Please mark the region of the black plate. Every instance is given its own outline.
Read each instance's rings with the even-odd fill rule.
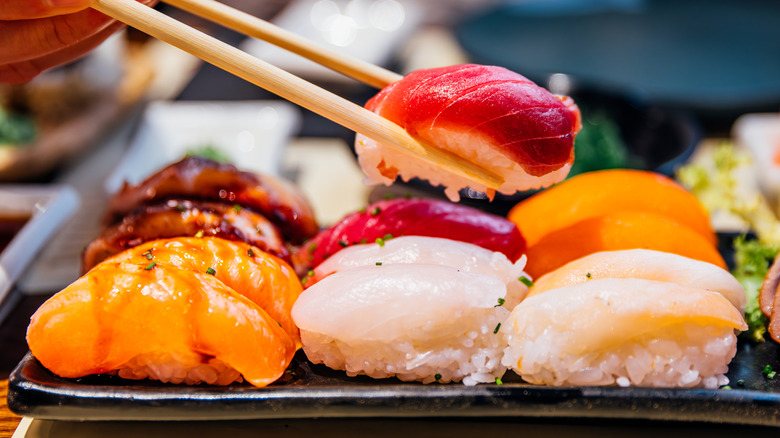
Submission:
[[[9,408],[18,414],[43,419],[76,420],[213,420],[287,418],[432,417],[572,418],[591,421],[620,419],[628,421],[650,420],[721,423],[780,426],[780,380],[767,379],[761,372],[766,364],[780,370],[780,346],[772,341],[757,345],[741,342],[728,374],[734,389],[660,389],[605,387],[548,387],[528,385],[511,372],[505,376],[503,385],[492,384],[469,387],[459,384],[432,384],[404,383],[394,379],[374,380],[365,377],[349,378],[344,373],[309,364],[300,352],[294,360],[284,382],[258,389],[244,384],[225,387],[168,385],[149,381],[128,381],[109,376],[92,376],[78,380],[62,379],[50,373],[29,353],[9,377]]]

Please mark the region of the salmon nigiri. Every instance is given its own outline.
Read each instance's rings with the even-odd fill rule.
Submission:
[[[302,285],[291,266],[282,260],[257,248],[243,242],[214,238],[179,237],[152,241],[129,249],[105,261],[111,263],[130,263],[146,267],[152,264],[163,266],[171,266],[211,274],[228,286],[258,305],[279,323],[300,348],[300,334],[290,315],[293,305],[302,291]]]
[[[366,108],[401,126],[414,137],[450,151],[496,172],[505,179],[498,192],[510,195],[518,191],[546,187],[565,178],[574,159],[574,139],[581,126],[579,109],[569,97],[555,96],[521,75],[500,67],[467,64],[415,71],[385,88],[367,102]],[[398,176],[407,181],[414,177],[426,178],[434,185],[444,185],[447,196],[456,202],[459,198],[458,190],[467,187],[493,195],[486,187],[463,179],[434,166],[380,144],[359,134],[356,138],[356,148],[362,169],[373,182],[389,184]]]
[[[243,379],[256,386],[265,386],[277,380],[289,365],[296,350],[294,341],[265,311],[208,273],[175,268],[104,262],[48,300],[34,313],[27,331],[27,342],[34,357],[45,367],[61,377],[74,378],[103,373],[117,373],[120,377],[134,379],[150,378],[165,382],[194,384],[201,383],[225,385]]]

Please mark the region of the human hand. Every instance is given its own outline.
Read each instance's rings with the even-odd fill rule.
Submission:
[[[61,65],[74,60],[92,50],[124,25],[101,13],[89,8],[92,0],[2,0],[3,4],[0,10],[0,83],[22,83],[30,80],[47,69]],[[154,4],[155,0],[138,0],[143,3]]]

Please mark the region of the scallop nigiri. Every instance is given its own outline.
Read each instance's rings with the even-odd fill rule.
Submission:
[[[645,249],[634,249],[630,250],[608,251],[595,253],[576,260],[538,278],[530,291],[529,296],[540,294],[548,290],[604,278],[632,278],[670,282],[684,286],[715,291],[722,294],[739,310],[743,312],[746,302],[746,295],[742,286],[730,273],[719,266],[675,254]]]
[[[352,246],[340,251],[316,267],[308,278],[306,286],[309,287],[329,275],[362,266],[382,266],[398,263],[442,265],[456,268],[464,272],[475,272],[493,276],[504,282],[507,288],[507,294],[502,303],[510,310],[524,298],[528,292],[528,288],[520,279],[526,275],[523,270],[525,257],[513,264],[503,253],[491,251],[473,244],[442,238],[415,236],[404,236],[377,243]]]
[[[366,108],[398,124],[413,136],[450,151],[496,172],[506,180],[497,191],[506,194],[547,186],[566,178],[574,157],[573,141],[581,126],[579,109],[570,98],[553,95],[521,75],[500,67],[469,64],[415,71],[383,89],[366,104]],[[426,178],[434,185],[444,185],[447,196],[456,202],[459,198],[458,190],[467,187],[493,195],[486,187],[463,179],[432,165],[382,145],[359,134],[356,138],[356,148],[362,168],[372,182],[390,184],[399,176],[407,181],[414,177]]]
[[[211,275],[197,271],[155,266],[148,269],[135,264],[102,263],[44,303],[32,317],[27,333],[27,342],[34,357],[45,367],[55,374],[67,378],[77,378],[92,374],[115,373],[124,378],[135,379],[151,378],[165,382],[194,384],[201,383],[225,385],[235,381],[245,380],[256,386],[265,386],[277,380],[289,365],[296,350],[294,341],[265,311]]]
[[[700,387],[715,388],[727,383],[728,364],[736,353],[737,341],[734,331],[747,329],[741,312],[719,293],[665,282],[637,279],[599,279],[547,291],[527,298],[515,308],[500,330],[506,336],[507,348],[502,362],[513,369],[525,380],[532,383],[552,385],[604,385],[666,387]]]
[[[152,241],[129,249],[104,261],[111,263],[131,263],[146,267],[152,265],[165,267],[170,266],[211,274],[226,285],[258,305],[272,317],[300,347],[299,331],[292,321],[290,314],[293,305],[302,290],[302,286],[291,266],[282,260],[243,242],[214,238],[179,237]]]
[[[469,385],[494,381],[507,369],[500,364],[503,349],[502,338],[495,333],[509,311],[497,303],[506,296],[506,285],[497,278],[489,275],[460,271],[450,266],[411,264],[390,264],[390,265],[358,267],[328,276],[303,292],[293,308],[293,319],[301,330],[303,348],[310,361],[344,371],[351,376],[363,374],[376,378],[396,377],[405,381],[419,380],[425,383],[459,381]]]

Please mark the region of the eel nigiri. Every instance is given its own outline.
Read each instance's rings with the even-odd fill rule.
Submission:
[[[122,221],[105,228],[97,238],[90,242],[82,254],[82,274],[104,259],[127,249],[151,240],[181,236],[194,236],[199,234],[246,242],[290,262],[289,250],[278,228],[264,216],[249,209],[226,203],[193,201],[187,200],[169,200],[164,203],[145,206],[124,217]]]
[[[151,264],[164,267],[171,266],[181,269],[191,270],[212,275],[229,287],[258,305],[283,328],[300,348],[299,330],[293,322],[290,314],[292,307],[302,290],[302,285],[291,266],[282,260],[243,242],[214,238],[179,237],[177,238],[156,240],[131,248],[108,259],[103,263],[130,263],[145,267]]]
[[[298,272],[306,272],[310,267],[314,267],[343,248],[358,243],[375,242],[378,238],[416,235],[446,238],[471,243],[493,251],[501,252],[514,263],[524,254],[526,248],[523,236],[514,224],[501,216],[490,214],[474,208],[434,199],[397,199],[380,201],[369,205],[363,210],[348,215],[335,225],[321,232],[295,251],[293,257],[295,267]]]
[[[384,241],[382,245],[375,243],[345,248],[326,260],[315,268],[307,280],[306,286],[310,287],[318,281],[332,274],[362,266],[383,266],[396,263],[425,264],[450,266],[465,272],[475,272],[493,276],[504,282],[507,288],[507,294],[502,303],[509,311],[524,298],[528,292],[528,287],[518,279],[526,275],[523,270],[525,258],[513,263],[502,253],[489,250],[470,243],[441,238],[417,236],[403,236]]]
[[[105,220],[106,224],[111,224],[121,220],[126,215],[143,205],[163,202],[171,198],[184,199],[190,198],[220,202],[225,202],[251,209],[263,215],[278,226],[286,240],[298,244],[317,233],[318,227],[312,208],[299,189],[287,180],[237,170],[235,166],[197,157],[187,157],[162,169],[137,185],[125,184],[119,192],[110,200]]]
[[[515,308],[499,330],[506,336],[507,348],[502,362],[512,368],[525,380],[532,383],[552,385],[607,385],[661,387],[700,387],[715,388],[728,383],[727,372],[729,363],[736,353],[737,341],[734,331],[747,329],[741,312],[719,293],[665,282],[637,279],[599,279],[547,291],[527,298]]]
[[[399,125],[413,136],[459,155],[496,172],[505,179],[498,191],[505,194],[548,186],[565,178],[574,159],[573,141],[581,126],[579,110],[571,98],[553,95],[524,77],[501,67],[466,64],[412,72],[399,81],[388,86],[367,102],[366,108]],[[362,168],[371,181],[390,185],[398,176],[407,181],[414,177],[426,178],[434,185],[444,185],[447,196],[456,202],[459,198],[458,190],[465,187],[493,194],[484,187],[378,143],[362,135],[357,135],[355,148]]]
[[[592,254],[573,261],[538,278],[531,289],[529,296],[540,294],[548,290],[604,278],[632,278],[670,282],[684,286],[715,291],[722,294],[739,310],[743,312],[746,302],[746,294],[739,282],[726,270],[716,265],[674,254],[644,249],[634,249],[630,250],[606,251]]]
[[[506,287],[502,281],[490,275],[461,271],[449,266],[415,264],[390,264],[390,265],[359,267],[328,276],[303,292],[293,308],[293,319],[300,329],[304,350],[310,361],[345,371],[351,376],[363,374],[376,378],[396,376],[403,381],[419,380],[425,383],[459,381],[469,385],[493,381],[507,370],[500,363],[504,346],[496,328],[510,312],[496,302],[506,297]]]
[[[34,357],[45,367],[58,376],[72,378],[103,373],[115,373],[124,378],[135,379],[151,378],[165,382],[195,384],[201,383],[225,385],[243,379],[256,386],[265,386],[277,380],[289,365],[296,350],[294,341],[265,311],[211,275],[197,271],[155,266],[149,269],[135,264],[102,263],[44,303],[33,316],[27,331],[27,342]]]

